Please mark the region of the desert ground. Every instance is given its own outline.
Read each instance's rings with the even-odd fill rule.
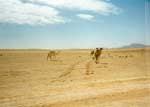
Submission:
[[[97,65],[90,56],[90,50],[61,50],[55,59],[47,61],[46,57],[47,57],[48,50],[0,50],[0,107],[150,107],[150,48],[141,48],[137,49],[104,49]]]

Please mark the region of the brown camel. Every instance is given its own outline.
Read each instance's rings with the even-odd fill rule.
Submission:
[[[47,60],[50,59],[51,60],[55,58],[56,58],[56,56],[57,52],[55,51],[49,51],[49,52],[47,56]]]
[[[95,54],[94,55],[95,59],[95,63],[98,64],[99,63],[99,59],[101,55],[103,48],[96,48]]]

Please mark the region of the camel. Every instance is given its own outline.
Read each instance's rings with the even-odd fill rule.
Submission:
[[[98,64],[99,62],[99,58],[101,55],[103,48],[96,48],[96,50],[94,54],[95,59],[95,63]]]
[[[49,51],[48,55],[47,56],[47,60],[50,59],[51,60],[55,58],[57,57],[55,56],[59,53],[55,51]]]

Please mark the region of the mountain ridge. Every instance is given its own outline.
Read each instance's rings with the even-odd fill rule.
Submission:
[[[121,48],[142,48],[149,47],[150,45],[147,45],[139,43],[134,43],[127,45],[120,47]]]

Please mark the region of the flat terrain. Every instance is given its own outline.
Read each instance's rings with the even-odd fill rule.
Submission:
[[[55,59],[51,61],[46,59],[48,51],[44,50],[0,50],[0,107],[150,107],[150,49],[149,48],[145,49],[106,49],[102,52],[102,56],[100,57],[99,64],[95,64],[90,55],[90,50],[60,50],[60,52]]]

